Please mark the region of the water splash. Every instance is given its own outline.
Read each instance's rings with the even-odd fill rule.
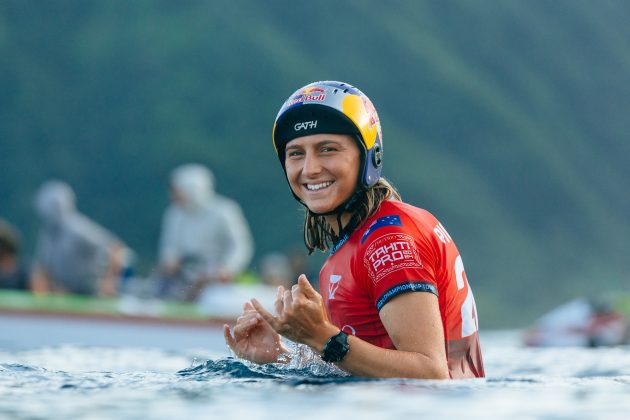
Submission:
[[[246,379],[259,381],[268,380],[294,386],[305,385],[320,385],[336,383],[367,381],[371,379],[352,377],[335,365],[322,361],[320,356],[305,345],[289,342],[285,342],[286,347],[291,351],[286,360],[279,363],[261,365],[238,358],[231,352],[232,356],[208,361],[177,372],[179,376],[199,381],[215,380],[219,378]]]
[[[233,379],[249,380],[246,382],[258,382],[269,381],[291,386],[339,384],[343,383],[372,381],[375,379],[352,377],[334,366],[323,362],[297,365],[280,363],[260,365],[247,361],[230,357],[213,360],[209,360],[199,365],[179,371],[177,375],[184,378],[197,381],[215,381],[220,378],[225,379]]]

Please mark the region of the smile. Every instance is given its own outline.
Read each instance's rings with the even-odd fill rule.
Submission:
[[[316,184],[304,184],[307,190],[312,191],[317,191],[326,188],[334,183],[332,182],[334,181],[325,181],[327,182],[323,182]]]

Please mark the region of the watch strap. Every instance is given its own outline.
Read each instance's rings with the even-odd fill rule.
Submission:
[[[322,359],[327,362],[339,362],[345,357],[348,352],[350,347],[348,341],[348,336],[345,332],[341,331],[336,335],[331,337],[327,342],[322,352]]]

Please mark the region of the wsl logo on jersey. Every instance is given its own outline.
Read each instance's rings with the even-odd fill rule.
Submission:
[[[330,276],[328,288],[329,294],[329,300],[335,299],[334,298],[335,294],[339,286],[339,282],[341,281],[342,276],[340,275],[332,274]]]

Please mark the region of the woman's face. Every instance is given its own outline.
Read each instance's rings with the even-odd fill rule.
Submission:
[[[350,135],[335,134],[315,134],[296,138],[287,143],[286,150],[285,166],[290,186],[293,191],[310,210],[315,213],[324,213],[334,209],[350,197],[357,185],[360,155],[359,149],[355,141]]]

